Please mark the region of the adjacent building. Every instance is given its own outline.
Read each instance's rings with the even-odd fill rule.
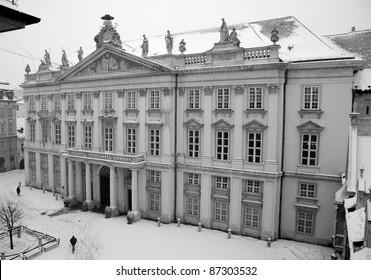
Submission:
[[[0,172],[3,172],[15,169],[17,168],[17,142],[16,119],[16,103],[17,101],[13,99],[14,89],[6,82],[0,82]]]
[[[164,36],[149,38],[149,51],[141,40],[131,41],[134,51],[124,51],[119,35],[111,23],[112,16],[103,16],[104,26],[94,39],[98,48],[74,66],[54,69],[44,62],[36,73],[27,73],[23,84],[26,107],[26,136],[24,150],[26,184],[60,193],[81,202],[86,201],[90,208],[108,206],[114,214],[140,211],[143,218],[172,222],[179,218],[182,222],[222,230],[230,229],[235,233],[261,238],[285,238],[325,245],[330,244],[335,216],[333,195],[341,186],[341,176],[346,162],[347,138],[352,97],[353,71],[364,62],[352,54],[339,52],[336,48],[315,35],[294,17],[289,17],[229,26],[235,33],[228,33],[228,26],[175,34],[168,33],[166,45]]]

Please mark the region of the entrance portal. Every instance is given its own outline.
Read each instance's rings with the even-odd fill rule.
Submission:
[[[104,209],[105,209],[106,206],[110,206],[110,171],[109,167],[105,166],[103,166],[100,171],[100,188],[101,204],[101,208]]]

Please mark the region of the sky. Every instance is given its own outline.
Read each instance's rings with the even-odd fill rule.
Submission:
[[[148,37],[165,34],[168,29],[173,33],[221,26],[221,17],[229,24],[236,24],[289,16],[293,16],[313,32],[318,35],[336,34],[350,32],[352,25],[358,30],[371,29],[371,19],[369,15],[371,8],[371,0],[315,0],[307,1],[287,0],[273,1],[231,0],[227,1],[217,0],[190,0],[186,1],[164,0],[144,0],[140,1],[126,0],[66,0],[62,1],[52,0],[18,0],[18,8],[23,12],[41,18],[38,24],[29,25],[24,29],[0,34],[0,80],[9,82],[12,87],[17,88],[23,83],[26,65],[30,64],[31,72],[36,72],[46,49],[50,52],[52,63],[61,64],[62,48],[66,51],[69,61],[77,63],[77,50],[82,47],[85,56],[95,50],[94,36],[98,34],[103,22],[100,18],[107,13],[114,17],[113,24],[116,25],[122,41],[130,46],[130,40],[142,38],[143,33]]]

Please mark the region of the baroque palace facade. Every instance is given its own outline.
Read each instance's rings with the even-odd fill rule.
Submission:
[[[143,47],[142,56],[123,50],[119,35],[112,25],[110,17],[106,15],[104,25],[96,37],[97,49],[73,66],[53,69],[43,62],[36,74],[27,72],[25,81],[22,85],[27,106],[26,137],[24,151],[26,184],[53,191],[81,202],[86,201],[90,208],[108,206],[114,214],[139,211],[144,218],[173,222],[180,218],[182,222],[223,230],[231,229],[235,233],[261,238],[286,238],[320,244],[330,244],[334,220],[333,195],[341,186],[340,173],[344,172],[351,101],[353,72],[362,61],[352,56],[338,53],[308,30],[293,17],[257,22],[235,27],[239,33],[238,42],[217,29],[171,36],[171,45],[167,44],[167,53],[154,55]],[[184,54],[185,44],[180,44],[180,54],[173,54],[172,43],[184,38],[192,54]],[[300,36],[290,36],[295,32],[308,41],[305,47],[298,42],[290,51],[291,40],[300,40]],[[156,38],[151,39],[151,49],[161,45],[166,50],[164,36],[156,46]],[[207,45],[197,52],[192,49],[192,41]],[[255,45],[253,47],[240,47],[239,43]],[[304,52],[300,48],[321,54]],[[280,34],[272,30],[275,25]]]

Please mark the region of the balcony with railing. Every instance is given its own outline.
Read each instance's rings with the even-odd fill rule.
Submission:
[[[99,160],[105,162],[116,162],[126,164],[124,163],[131,164],[135,164],[144,163],[145,159],[145,155],[127,155],[121,154],[105,153],[101,152],[87,151],[71,149],[67,149],[67,156],[70,157],[79,158],[90,159]]]

